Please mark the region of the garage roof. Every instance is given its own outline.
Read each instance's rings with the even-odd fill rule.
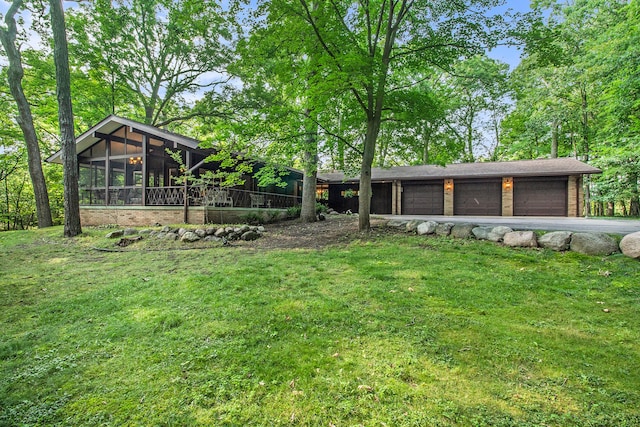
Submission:
[[[482,178],[542,176],[559,176],[602,173],[601,170],[573,158],[556,158],[552,159],[544,159],[497,162],[462,163],[443,166],[431,165],[405,166],[386,168],[372,168],[372,181],[405,180],[426,180],[441,179]],[[327,182],[353,182],[358,181],[359,177],[346,177],[343,172],[318,173],[318,179]]]

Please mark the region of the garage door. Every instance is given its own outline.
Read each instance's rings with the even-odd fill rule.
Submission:
[[[427,182],[402,182],[402,215],[444,215],[444,194],[443,181],[429,181]]]
[[[514,178],[514,215],[519,216],[567,216],[567,178],[563,177],[553,178]]]
[[[468,181],[454,180],[454,215],[493,216],[501,216],[502,212],[502,197],[501,180],[478,180]]]
[[[392,214],[392,183],[372,183],[372,195],[370,211],[373,214]]]

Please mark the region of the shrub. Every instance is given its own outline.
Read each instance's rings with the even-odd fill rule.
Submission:
[[[300,217],[301,211],[301,207],[300,205],[297,205],[287,208],[287,217],[290,218],[296,218]]]

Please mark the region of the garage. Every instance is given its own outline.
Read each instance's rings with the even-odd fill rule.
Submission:
[[[513,195],[514,199],[513,212],[515,216],[567,216],[567,194],[568,182],[567,177],[529,177],[525,178],[514,178]]]
[[[455,180],[454,193],[454,215],[487,216],[501,216],[502,212],[502,197],[501,180],[497,179],[479,179],[475,180]]]
[[[410,181],[402,183],[402,213],[406,215],[444,215],[444,194],[443,181]]]

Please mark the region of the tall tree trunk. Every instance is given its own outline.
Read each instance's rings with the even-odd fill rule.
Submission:
[[[556,158],[558,157],[558,153],[559,131],[559,125],[558,121],[554,119],[552,123],[552,138],[551,153],[550,157],[552,158]]]
[[[58,104],[59,108],[58,114],[62,145],[64,200],[65,217],[64,222],[64,237],[73,237],[82,233],[80,219],[78,179],[78,166],[75,142],[73,113],[72,109],[68,52],[64,14],[61,0],[50,0],[50,9],[52,29],[54,40],[54,59],[56,70],[56,80]]]
[[[370,228],[370,210],[372,193],[371,180],[372,165],[375,154],[375,147],[381,124],[381,116],[375,113],[368,121],[364,144],[363,157],[361,165],[359,188],[359,231],[369,232]]]
[[[28,167],[35,198],[38,225],[40,228],[52,226],[52,219],[46,183],[42,167],[40,149],[30,107],[22,87],[22,79],[24,75],[21,60],[21,55],[15,43],[17,31],[15,16],[22,4],[22,0],[14,0],[5,17],[6,29],[0,27],[0,38],[9,62],[8,73],[9,88],[18,108],[18,114],[17,121],[22,131],[26,143]]]
[[[317,134],[317,126],[311,118],[312,111],[306,109],[305,113],[306,123],[305,122],[306,131],[303,157],[304,159],[304,169],[301,212],[301,220],[305,222],[316,222],[316,195],[317,173],[318,157]]]
[[[589,125],[588,102],[586,87],[583,83],[580,88],[581,100],[581,106],[582,112],[581,112],[583,147],[582,146],[583,154],[583,161],[588,162],[590,154],[589,139]],[[584,215],[587,217],[591,215],[591,203],[590,180],[590,176],[586,175],[584,182],[584,202],[585,206]]]

